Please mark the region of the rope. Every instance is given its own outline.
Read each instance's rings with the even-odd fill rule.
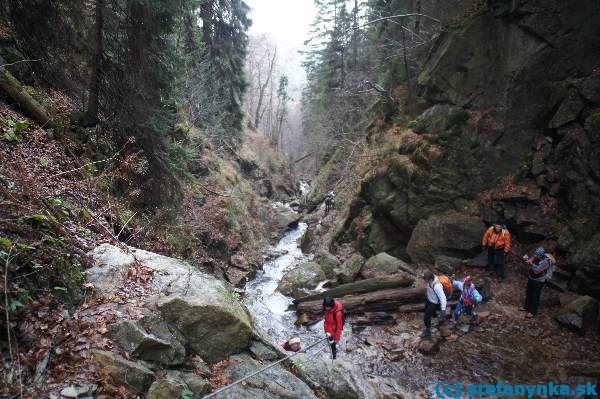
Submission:
[[[211,398],[224,391],[268,369],[301,353],[307,353],[308,350],[314,347],[318,344],[328,339],[328,337],[319,340],[309,346],[305,348],[304,352],[297,352],[287,356],[250,374],[246,376],[207,395],[202,398],[204,399]]]

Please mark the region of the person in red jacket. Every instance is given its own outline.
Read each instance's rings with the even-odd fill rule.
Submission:
[[[324,318],[324,330],[329,339],[329,343],[331,348],[333,360],[336,358],[337,350],[337,344],[341,337],[344,323],[343,318],[342,304],[329,296],[324,298],[323,302]]]

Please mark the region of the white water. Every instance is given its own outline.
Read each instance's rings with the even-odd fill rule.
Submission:
[[[299,223],[298,227],[291,230],[273,247],[268,250],[273,254],[282,254],[264,264],[263,270],[259,271],[255,279],[247,283],[245,287],[245,297],[244,302],[252,315],[256,325],[262,330],[276,343],[281,343],[294,336],[299,336],[305,345],[323,336],[323,330],[322,321],[314,325],[309,329],[295,326],[296,315],[293,310],[288,310],[293,300],[277,291],[277,286],[285,273],[300,263],[310,260],[310,257],[302,253],[299,245],[299,241],[307,229],[307,224]]]

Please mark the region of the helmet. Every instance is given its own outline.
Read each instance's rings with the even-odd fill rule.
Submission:
[[[544,247],[539,247],[535,249],[534,254],[535,256],[540,257],[544,256],[546,253],[546,251]]]
[[[292,337],[294,338],[289,339],[288,343],[291,345],[294,344],[300,344],[301,342],[300,338],[296,337]]]

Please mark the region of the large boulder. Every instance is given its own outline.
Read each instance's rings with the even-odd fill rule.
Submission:
[[[412,268],[407,263],[384,252],[382,252],[368,259],[360,269],[360,274],[362,278],[366,278],[383,277],[402,272],[412,271]]]
[[[248,347],[253,334],[251,318],[246,310],[228,284],[210,275],[200,272],[185,262],[134,248],[121,249],[108,244],[102,244],[91,252],[92,268],[86,272],[88,280],[102,295],[114,294],[124,285],[128,277],[128,270],[135,263],[137,270],[145,274],[147,280],[144,289],[147,295],[139,299],[143,306],[152,311],[157,308],[170,330],[174,331],[193,352],[210,362],[217,362]]]
[[[575,276],[571,283],[570,288],[582,293],[600,297],[600,232],[589,238],[582,246],[581,244],[569,259],[569,263],[577,268]]]
[[[108,329],[114,341],[118,342],[129,354],[143,360],[155,362],[165,365],[174,365],[181,364],[185,356],[185,350],[183,346],[170,332],[165,322],[158,322],[151,333],[147,332],[140,321],[129,320],[125,320],[110,325]]]
[[[321,267],[326,276],[326,277],[330,279],[334,277],[334,270],[340,266],[340,261],[333,255],[327,251],[319,250],[315,255],[314,262],[318,263]]]
[[[353,254],[334,270],[334,275],[338,282],[342,284],[353,282],[356,278],[360,271],[365,261],[363,257],[359,254]]]
[[[293,374],[288,371],[280,365],[277,365],[247,380],[244,385],[239,384],[223,392],[216,395],[215,398],[219,398],[254,399],[258,398],[271,399],[289,399],[293,398],[314,399],[318,399],[308,385]],[[225,369],[225,375],[230,382],[244,377],[264,366],[246,354],[240,354],[230,358],[229,366]]]
[[[307,294],[309,290],[316,288],[319,282],[326,280],[326,276],[319,264],[314,262],[305,262],[288,271],[283,277],[278,285],[278,289],[282,294],[291,296],[297,298]]]
[[[369,399],[378,397],[376,390],[367,379],[358,365],[343,359],[337,359],[333,362],[329,360],[314,357],[308,358],[304,355],[298,355],[293,362],[298,371],[300,378],[306,382],[315,390],[325,392],[330,399]]]
[[[560,324],[581,334],[584,334],[588,329],[596,327],[599,309],[599,304],[597,300],[589,296],[580,296],[563,307],[555,317]]]
[[[481,242],[481,238],[485,230],[485,226],[478,217],[458,215],[438,215],[421,220],[414,229],[410,240],[407,247],[407,251],[412,260],[419,263],[434,263],[436,256],[441,255],[464,258],[472,256],[476,254],[480,248]]]
[[[104,371],[111,379],[112,384],[125,386],[129,389],[142,394],[146,392],[154,380],[154,374],[150,369],[139,363],[127,360],[115,353],[108,351],[93,349],[92,352],[93,357],[101,366]]]

